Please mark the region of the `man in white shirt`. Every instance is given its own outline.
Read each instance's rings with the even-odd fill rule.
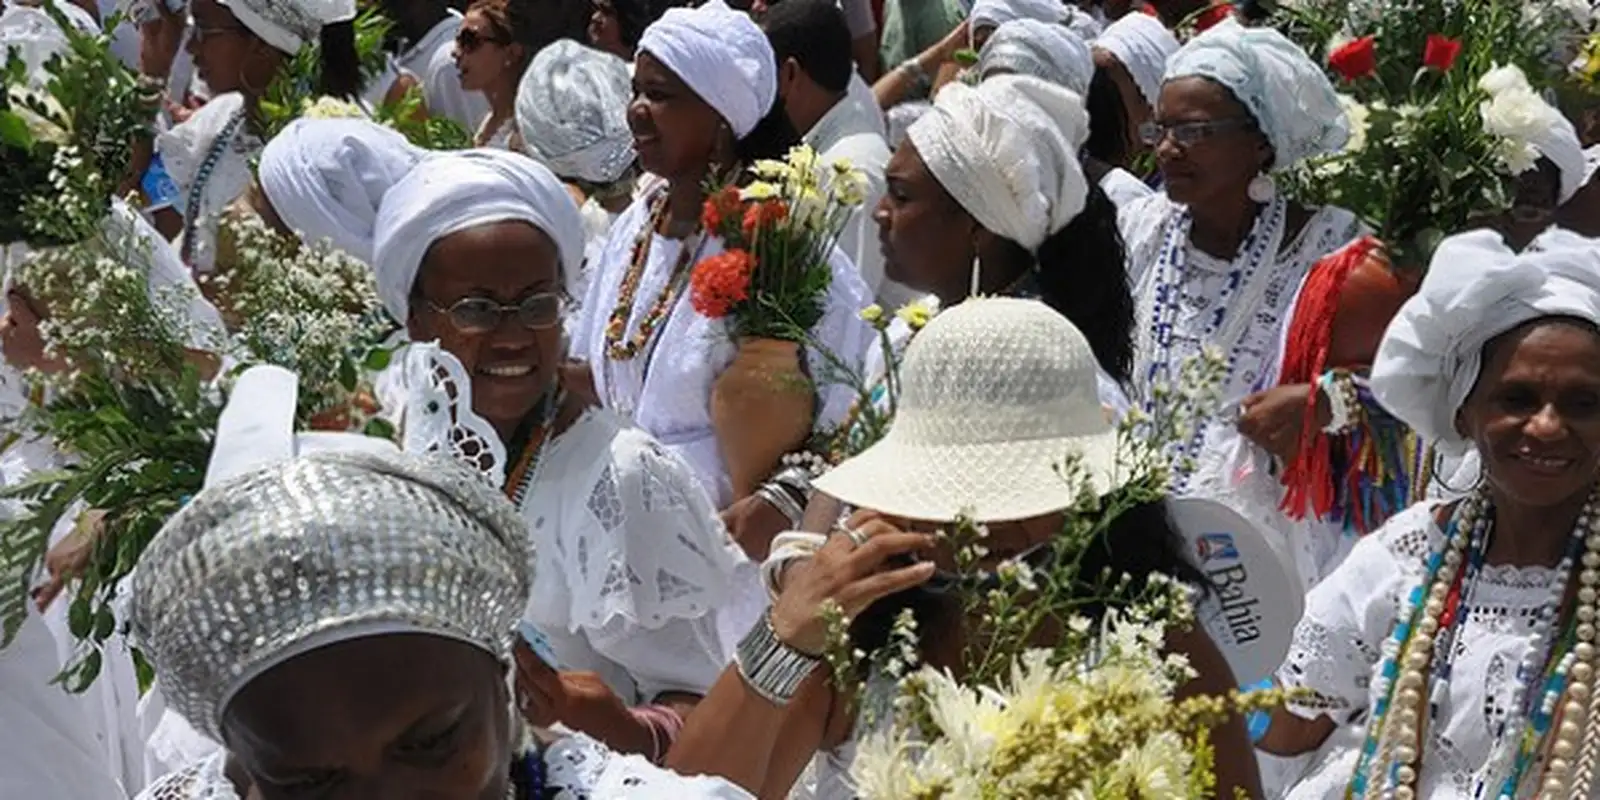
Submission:
[[[481,93],[468,91],[463,88],[453,54],[454,42],[463,16],[443,0],[383,0],[382,7],[394,22],[396,31],[406,43],[394,62],[400,71],[412,75],[420,82],[429,116],[452,119],[469,132],[477,129],[489,112],[488,102]]]
[[[881,305],[892,310],[916,298],[916,294],[884,277],[883,258],[872,213],[885,192],[885,169],[891,153],[886,142],[884,119],[871,90],[853,69],[850,30],[843,12],[829,0],[784,0],[771,6],[761,21],[778,61],[780,98],[789,121],[824,160],[845,159],[865,173],[868,187],[867,200],[847,224],[839,245],[854,262]]]

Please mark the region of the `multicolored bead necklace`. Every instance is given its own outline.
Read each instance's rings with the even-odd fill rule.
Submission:
[[[1557,579],[1535,622],[1534,640],[1518,666],[1509,716],[1496,727],[1494,750],[1475,780],[1474,797],[1512,800],[1536,766],[1543,769],[1537,784],[1542,797],[1586,796],[1595,770],[1598,732],[1588,724],[1595,666],[1595,623],[1600,575],[1600,489],[1596,489],[1581,512],[1556,571]],[[1458,639],[1470,610],[1492,531],[1493,510],[1485,490],[1480,490],[1460,503],[1450,518],[1443,545],[1429,556],[1424,580],[1411,590],[1384,647],[1374,706],[1353,780],[1345,797],[1416,800],[1426,726],[1439,722]],[[1570,578],[1580,563],[1576,609],[1563,624],[1559,624]]]
[[[706,238],[702,229],[685,239],[667,284],[641,320],[633,337],[627,338],[627,327],[634,308],[634,300],[648,264],[650,247],[658,227],[668,208],[668,194],[663,192],[652,204],[647,222],[637,236],[631,252],[631,264],[620,285],[617,302],[609,318],[605,331],[608,357],[615,361],[628,361],[639,355],[650,342],[656,329],[665,320],[688,281],[689,275]]]

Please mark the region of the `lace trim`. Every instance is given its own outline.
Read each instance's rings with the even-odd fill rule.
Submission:
[[[494,428],[471,410],[471,383],[461,363],[436,342],[424,344],[414,343],[407,348],[404,383],[408,390],[403,447],[406,452],[443,454],[477,471],[497,489],[504,484],[508,457],[504,446]]]

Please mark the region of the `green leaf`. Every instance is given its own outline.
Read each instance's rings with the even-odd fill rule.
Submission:
[[[87,637],[91,631],[93,620],[92,611],[88,597],[79,596],[74,598],[69,608],[68,619],[70,634],[77,639],[82,639]]]
[[[7,110],[0,110],[0,144],[24,150],[30,149],[35,141],[25,121],[17,113]]]
[[[366,357],[363,364],[364,369],[371,372],[378,372],[387,368],[391,363],[393,354],[391,350],[387,348],[376,348],[369,352]]]
[[[97,641],[103,642],[112,635],[115,629],[115,618],[109,605],[101,605],[95,617],[95,624],[93,638]]]
[[[138,692],[141,697],[148,691],[155,681],[155,671],[144,655],[142,651],[136,648],[130,648],[131,657],[135,670]]]

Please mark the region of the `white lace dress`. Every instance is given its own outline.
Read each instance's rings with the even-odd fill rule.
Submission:
[[[717,513],[687,466],[646,434],[612,412],[597,408],[587,413],[547,448],[532,489],[522,507],[536,555],[533,587],[525,618],[547,636],[561,669],[598,672],[629,705],[649,702],[662,692],[706,693],[729,662],[734,644],[766,607],[758,569],[729,537]]]
[[[586,736],[570,735],[550,745],[543,753],[546,770],[547,793],[540,800],[558,800],[738,800],[751,797],[748,793],[722,779],[703,777],[685,777],[651,764],[641,757],[618,755]],[[242,800],[225,776],[226,753],[219,753],[181,771],[163,778],[138,795],[137,800]]]
[[[616,221],[598,261],[591,266],[590,286],[582,303],[581,322],[570,327],[572,357],[590,363],[597,391],[607,407],[630,419],[688,462],[719,509],[735,500],[711,420],[710,399],[713,380],[734,360],[735,346],[721,321],[706,318],[693,309],[688,289],[681,292],[650,343],[632,360],[616,361],[608,357],[605,328],[619,297],[620,284],[632,265],[635,240],[648,223],[651,203],[666,184],[660,183],[642,193]],[[857,369],[873,332],[858,316],[873,298],[855,266],[836,249],[829,263],[833,274],[824,317],[812,331],[816,340]],[[629,341],[671,280],[685,242],[652,234],[647,261],[625,329]],[[854,396],[849,386],[839,383],[819,387],[818,427],[826,427],[843,419]],[[694,261],[722,252],[721,242],[712,238],[701,243]],[[826,362],[814,349],[805,358],[813,368]]]
[[[1308,772],[1287,791],[1289,800],[1341,799],[1355,769],[1372,701],[1371,687],[1381,663],[1380,648],[1392,632],[1402,599],[1425,578],[1425,562],[1432,549],[1439,547],[1445,536],[1434,520],[1439,501],[1426,501],[1396,515],[1383,527],[1356,543],[1348,558],[1307,596],[1305,612],[1278,678],[1285,687],[1311,690],[1315,698],[1288,705],[1292,712],[1309,720],[1325,713],[1340,726],[1310,762]],[[1550,601],[1555,569],[1485,566],[1454,647],[1454,667],[1441,722],[1428,726],[1417,796],[1434,800],[1465,800],[1471,797],[1477,770],[1488,761],[1494,742],[1491,733],[1506,716],[1513,692],[1516,671],[1527,649],[1534,645],[1537,611]]]

